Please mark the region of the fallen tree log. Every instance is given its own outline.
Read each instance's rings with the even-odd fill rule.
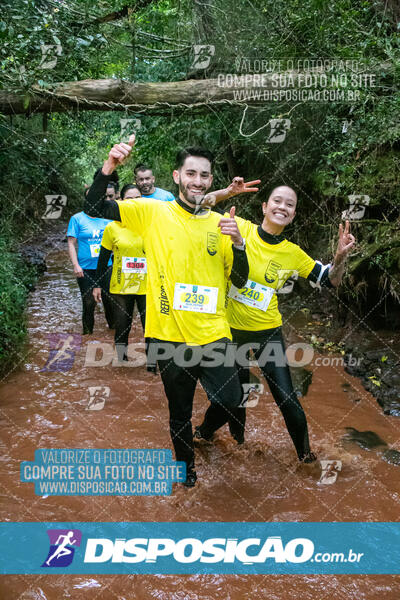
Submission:
[[[275,88],[272,74],[263,74],[262,85],[260,85],[260,75],[248,75],[238,76],[234,86],[228,81],[221,78],[215,79],[152,83],[133,83],[117,79],[87,80],[58,83],[44,88],[35,85],[27,92],[16,93],[0,90],[0,112],[7,115],[58,112],[64,112],[72,109],[89,110],[114,110],[144,112],[148,114],[162,114],[174,108],[184,110],[189,107],[194,109],[205,110],[207,105],[218,104],[244,105],[265,104],[272,102],[266,96],[266,92]],[[281,75],[293,78],[293,86],[298,87],[300,72],[289,72]]]
[[[352,91],[352,83],[343,91],[343,82],[334,84],[334,74],[330,71],[325,71],[323,67],[318,67],[303,71],[291,71],[233,75],[220,74],[218,78],[206,79],[194,79],[172,82],[136,83],[118,79],[83,80],[33,86],[28,91],[14,92],[0,89],[0,113],[8,115],[59,112],[74,110],[113,110],[137,112],[148,114],[165,114],[174,111],[182,112],[188,108],[204,112],[212,106],[221,105],[241,106],[248,105],[267,105],[278,100],[271,95],[281,90],[294,93],[298,91],[306,92],[320,90],[325,93],[326,83],[315,87],[307,85],[307,76],[317,80],[323,77],[332,83],[327,89],[344,93]],[[367,78],[365,82],[360,80],[359,88],[367,87],[368,78],[376,77],[378,73],[390,73],[394,68],[390,63],[380,63],[370,67],[366,64],[364,72],[356,73],[357,77]],[[279,99],[283,103],[287,98]],[[356,97],[348,100],[355,101]]]

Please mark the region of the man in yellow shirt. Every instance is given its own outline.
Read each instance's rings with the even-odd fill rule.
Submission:
[[[235,365],[207,365],[215,352],[224,353],[231,342],[230,329],[226,318],[225,303],[226,280],[230,277],[235,286],[242,287],[248,276],[248,264],[243,240],[234,218],[221,219],[219,214],[202,209],[200,205],[212,183],[212,154],[205,149],[191,148],[179,152],[173,178],[179,189],[179,195],[174,201],[166,202],[141,198],[125,202],[105,201],[104,195],[108,180],[115,168],[129,156],[134,142],[133,136],[129,144],[120,143],[114,146],[86,197],[85,210],[90,216],[101,214],[117,221],[143,238],[147,261],[147,299],[145,336],[152,339],[149,349],[149,359],[157,359],[169,405],[170,417],[170,430],[177,460],[185,461],[187,466],[186,486],[191,487],[196,483],[191,419],[193,399],[197,381],[201,383],[211,401],[221,408],[214,426],[227,419],[232,408],[240,405],[242,393]],[[253,191],[248,183],[237,188],[237,193]]]

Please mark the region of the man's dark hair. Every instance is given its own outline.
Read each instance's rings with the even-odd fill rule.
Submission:
[[[124,199],[127,192],[131,189],[138,189],[136,185],[132,184],[125,184],[122,188],[120,193],[121,199]]]
[[[208,150],[204,148],[198,147],[189,147],[179,151],[176,157],[176,170],[182,167],[187,157],[193,156],[196,157],[201,157],[205,158],[209,161],[211,165],[211,169],[213,168],[214,160],[214,155]]]
[[[152,171],[152,168],[149,166],[143,163],[138,163],[134,168],[134,172],[135,176],[139,171],[144,171],[148,170]]]
[[[116,192],[119,188],[119,177],[118,173],[115,171],[110,175],[110,179],[108,183],[108,184],[113,186]],[[101,167],[95,171],[93,178],[93,182],[95,180],[97,176],[101,171]],[[116,184],[114,185],[111,184]]]

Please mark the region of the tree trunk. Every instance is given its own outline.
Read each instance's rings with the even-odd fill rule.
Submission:
[[[73,109],[110,111],[111,110],[142,112],[147,115],[168,114],[174,109],[174,113],[183,112],[189,108],[205,112],[209,105],[243,106],[248,105],[267,105],[273,102],[269,90],[278,91],[276,73],[221,76],[216,79],[194,80],[154,83],[133,83],[117,79],[84,80],[52,84],[45,88],[34,86],[26,93],[16,93],[9,91],[0,91],[0,112],[4,114],[21,114],[63,112]],[[292,76],[291,90],[304,86],[304,78],[299,82],[304,73],[292,71],[279,74],[283,81]],[[310,74],[323,73],[323,69],[317,68],[306,72]],[[381,68],[388,67],[382,63]]]

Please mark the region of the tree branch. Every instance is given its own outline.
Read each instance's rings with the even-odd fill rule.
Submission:
[[[136,12],[141,9],[149,5],[154,0],[137,0],[136,4],[132,6],[125,5],[122,9],[105,15],[98,17],[94,20],[83,23],[77,22],[72,22],[71,25],[73,27],[85,27],[98,24],[107,23],[119,20],[129,16],[129,14]]]
[[[0,91],[0,112],[4,114],[27,114],[49,112],[64,112],[72,109],[109,111],[110,110],[128,110],[150,114],[164,113],[172,110],[194,108],[204,111],[215,105],[245,106],[250,105],[271,105],[271,98],[267,90],[277,90],[273,72],[264,75],[261,88],[259,75],[250,75],[238,76],[234,83],[227,81],[227,85],[218,79],[193,80],[153,83],[133,83],[117,79],[84,80],[58,83],[45,88],[34,86],[27,92]],[[284,77],[292,76],[293,88],[301,88],[304,74],[296,70],[280,74]],[[323,69],[314,69],[313,73],[322,73]]]

